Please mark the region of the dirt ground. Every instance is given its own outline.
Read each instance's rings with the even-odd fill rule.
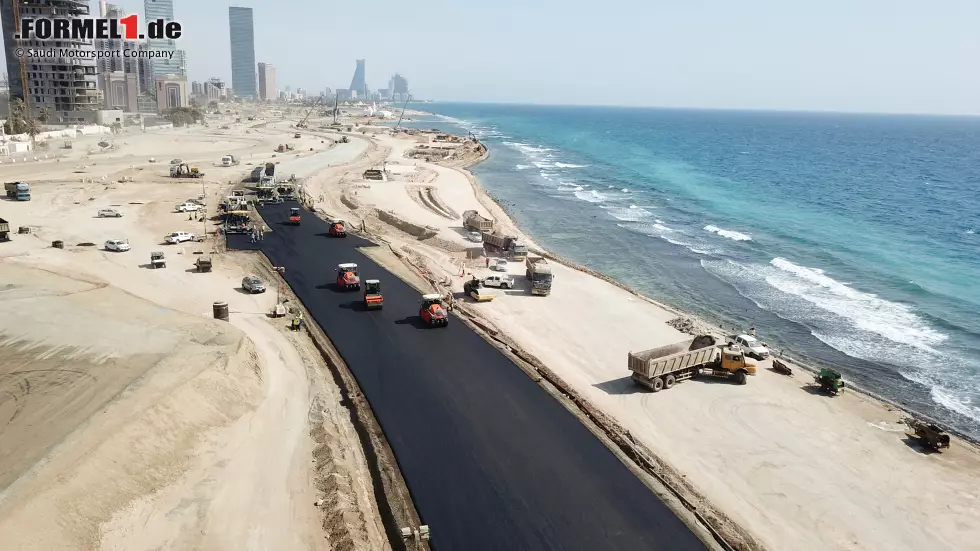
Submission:
[[[172,211],[176,203],[203,196],[211,213],[230,181],[238,181],[254,163],[269,161],[278,143],[297,143],[287,125],[278,122],[253,129],[229,123],[229,129],[207,128],[127,132],[114,138],[116,149],[91,155],[84,140],[75,140],[72,159],[0,166],[0,178],[32,183],[32,202],[0,202],[0,214],[14,229],[13,241],[0,244],[0,433],[0,549],[331,549],[374,550],[388,548],[361,445],[337,389],[307,336],[287,332],[284,321],[269,318],[277,292],[249,295],[239,289],[242,276],[252,273],[272,279],[255,255],[225,253],[217,240],[163,246],[161,237],[172,231],[210,232],[209,224]],[[167,177],[170,158],[181,158],[206,172],[204,180],[172,180]],[[226,300],[231,312],[230,323],[212,320],[211,303]],[[195,273],[192,263],[201,254],[211,254],[216,266],[212,273]],[[132,251],[119,253],[101,250],[109,238],[129,239]],[[149,269],[149,253],[158,250],[166,252],[167,268]],[[242,165],[228,168],[213,166],[225,152],[239,155]],[[99,219],[96,210],[112,206],[123,212],[123,218]],[[320,151],[331,146],[310,134],[301,145]],[[65,241],[64,250],[50,247],[56,238]],[[30,226],[31,234],[16,234],[19,226]]]
[[[954,438],[953,448],[940,454],[924,453],[906,433],[901,412],[855,392],[829,399],[811,391],[812,376],[798,368],[793,378],[774,373],[765,361],[746,387],[719,382],[688,381],[658,395],[641,391],[628,379],[627,352],[671,344],[687,337],[665,323],[678,314],[589,274],[556,264],[554,289],[548,298],[529,296],[522,263],[507,266],[518,287],[497,293],[496,300],[470,308],[559,375],[568,385],[629,430],[630,434],[675,470],[714,506],[770,549],[914,551],[924,549],[961,550],[980,549],[980,453],[974,446]],[[458,213],[473,208],[509,227],[514,225],[467,172],[402,156],[417,144],[419,138],[378,134],[373,136],[378,151],[388,152],[388,182],[370,182],[360,179],[358,171],[316,184],[324,196],[323,209],[333,215],[365,220],[368,228],[428,270],[433,280],[447,282],[459,298],[464,274],[489,275],[482,259],[468,260],[458,251],[467,245],[461,219],[448,216],[416,197],[419,184],[433,188],[446,206]],[[402,220],[437,229],[439,237],[421,241],[372,215],[375,208],[397,214]]]

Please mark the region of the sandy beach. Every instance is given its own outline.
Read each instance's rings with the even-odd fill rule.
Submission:
[[[251,296],[240,289],[241,277],[254,272],[270,282],[272,275],[258,256],[225,254],[212,225],[173,211],[186,198],[204,198],[212,214],[219,199],[257,163],[284,158],[272,152],[281,142],[295,145],[290,159],[333,154],[331,141],[313,136],[297,140],[286,122],[279,131],[258,120],[249,127],[218,119],[209,128],[128,130],[110,138],[116,147],[106,150],[96,144],[105,137],[79,138],[60,159],[0,166],[3,180],[32,183],[31,202],[0,202],[0,213],[15,231],[10,242],[0,244],[0,353],[4,358],[0,380],[0,549],[240,549],[252,546],[267,549],[381,549],[387,545],[362,449],[338,390],[309,339],[267,316],[276,300],[276,291]],[[170,159],[179,158],[205,172],[203,180],[168,178]],[[162,244],[163,236],[173,231],[211,232],[203,243]],[[234,314],[229,324],[211,319],[213,301],[226,301]],[[211,253],[216,268],[206,275],[193,271],[197,253]],[[128,238],[131,252],[104,252],[103,241]],[[165,251],[167,268],[148,269],[150,251]],[[222,155],[231,153],[242,159],[240,166],[217,167]],[[96,210],[111,207],[123,212],[122,218],[97,218]],[[65,241],[64,250],[50,247],[55,239]],[[17,234],[19,226],[29,226],[30,234]]]
[[[344,174],[325,174],[308,180],[310,192],[325,213],[356,220],[423,271],[439,290],[455,292],[460,308],[539,360],[575,392],[618,423],[672,474],[694,501],[718,511],[729,531],[739,532],[749,548],[843,550],[980,549],[980,455],[973,445],[955,438],[952,447],[941,454],[924,453],[906,432],[903,411],[854,391],[830,399],[812,390],[813,376],[797,366],[792,378],[772,372],[766,360],[746,387],[719,382],[688,381],[658,395],[642,391],[629,380],[626,353],[673,343],[688,337],[666,323],[679,314],[595,276],[564,265],[555,266],[554,290],[549,297],[531,297],[526,288],[523,263],[510,263],[508,271],[519,285],[488,303],[476,304],[462,298],[462,284],[470,275],[489,276],[482,257],[467,259],[463,251],[474,245],[466,240],[459,213],[473,208],[515,232],[514,224],[462,167],[480,160],[483,154],[472,147],[439,164],[408,154],[422,145],[436,147],[429,135],[409,135],[367,130],[378,149]],[[382,155],[387,169],[386,181],[365,181],[360,174],[369,165],[380,165]]]

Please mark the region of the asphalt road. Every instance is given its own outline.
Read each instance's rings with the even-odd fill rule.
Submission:
[[[328,238],[326,223],[305,211],[301,227],[285,225],[291,203],[264,207],[261,212],[272,230],[261,244],[251,245],[247,236],[229,235],[229,248],[261,249],[275,266],[285,266],[285,279],[336,346],[364,391],[392,448],[422,519],[432,529],[432,549],[479,551],[558,550],[688,551],[707,547],[578,420],[515,365],[455,317],[446,328],[424,328],[418,317],[420,294],[355,249],[372,244],[356,237]],[[360,292],[340,292],[333,287],[336,265],[345,261],[359,264],[361,279],[380,278],[385,301],[384,310],[367,312],[360,308]]]

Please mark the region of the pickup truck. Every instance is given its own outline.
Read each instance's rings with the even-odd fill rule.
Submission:
[[[506,274],[494,274],[483,279],[483,284],[487,287],[494,287],[504,289],[509,289],[514,287],[514,281],[512,277]]]

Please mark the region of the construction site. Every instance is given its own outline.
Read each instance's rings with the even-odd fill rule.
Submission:
[[[980,455],[973,444],[848,386],[836,372],[816,372],[771,354],[753,333],[728,334],[548,252],[520,229],[466,169],[491,153],[475,138],[402,126],[407,110],[390,119],[320,98],[286,116],[258,107],[228,106],[208,127],[128,129],[112,138],[113,149],[97,147],[100,136],[82,137],[61,158],[22,165],[0,164],[6,195],[0,210],[0,307],[0,549],[158,549],[162,548],[375,549],[469,548],[661,549],[965,550],[979,542]],[[453,371],[427,360],[434,345],[458,359]]]

